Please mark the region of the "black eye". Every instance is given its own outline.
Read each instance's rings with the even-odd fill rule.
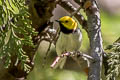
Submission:
[[[67,19],[65,22],[66,23],[68,23]]]

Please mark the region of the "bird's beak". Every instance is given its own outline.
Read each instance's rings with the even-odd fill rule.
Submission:
[[[61,22],[59,20],[55,20],[57,22]]]

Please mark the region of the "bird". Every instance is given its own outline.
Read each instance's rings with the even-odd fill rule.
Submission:
[[[59,23],[60,29],[60,33],[57,41],[56,42],[56,51],[58,56],[60,56],[62,53],[67,52],[78,51],[81,45],[82,39],[82,33],[79,27],[78,26],[77,20],[76,22],[72,17],[68,16],[64,16],[62,17],[58,20],[55,20]],[[61,70],[63,68],[67,58],[65,55],[64,58],[62,58],[56,67],[57,68],[58,66]]]

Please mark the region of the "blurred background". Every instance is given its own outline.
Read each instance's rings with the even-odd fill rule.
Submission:
[[[26,80],[87,80],[87,74],[86,74],[84,69],[86,68],[86,64],[82,63],[79,65],[85,65],[85,68],[78,66],[76,62],[70,59],[67,60],[67,64],[66,64],[64,69],[60,70],[61,69],[51,69],[50,66],[54,60],[57,55],[56,54],[55,47],[53,44],[52,46],[49,54],[47,58],[47,61],[43,69],[42,65],[44,62],[43,56],[44,57],[48,47],[49,43],[45,42],[42,42],[39,47],[39,49],[36,55],[35,60],[35,66],[33,70],[28,77],[28,79]],[[104,48],[108,45],[113,43],[116,39],[120,37],[120,0],[97,0],[99,8],[100,8],[101,18],[101,27],[102,31],[103,43]],[[54,15],[51,20],[54,21],[54,19],[58,19],[63,16],[66,15],[68,15],[66,11],[58,5],[57,6],[53,13]],[[82,29],[83,36],[83,40],[82,45],[80,49],[82,51],[86,53],[89,51],[89,43],[86,32]],[[74,6],[78,8],[78,7],[80,7],[71,0],[67,0],[74,4]],[[58,24],[54,23],[56,24],[55,26]],[[81,29],[81,26],[80,27]]]

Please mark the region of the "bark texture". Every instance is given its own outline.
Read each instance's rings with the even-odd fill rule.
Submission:
[[[101,70],[102,66],[102,56],[103,50],[102,43],[101,30],[100,26],[101,27],[100,15],[99,11],[97,7],[97,5],[95,1],[91,0],[92,4],[92,5],[89,10],[86,11],[86,13],[88,17],[88,23],[87,21],[88,27],[88,34],[90,41],[91,52],[91,56],[93,57],[95,61],[93,62],[91,62],[90,67],[89,73],[88,80],[100,80],[101,76],[101,72],[102,68]]]
[[[83,28],[84,29],[85,29],[88,34],[89,39],[90,43],[90,54],[94,59],[94,61],[90,63],[89,73],[88,80],[100,80],[101,78],[101,73],[102,63],[103,47],[102,43],[101,30],[101,25],[100,14],[97,4],[95,0],[73,0],[82,7],[82,10],[83,8],[87,16],[87,20],[85,20],[83,16],[78,12],[75,16],[78,20],[82,26]],[[65,8],[68,12],[71,12],[77,10],[68,2],[65,1],[60,4],[60,5]],[[73,7],[70,7],[71,6]]]
[[[91,51],[90,53],[92,57],[93,57],[95,61],[93,62],[91,62],[89,72],[88,80],[100,80],[101,78],[102,59],[103,48],[102,44],[101,29],[101,23],[99,10],[98,8],[95,0],[90,0],[91,2],[91,6],[87,9],[86,10],[86,14],[88,18],[87,24],[88,26],[88,35],[90,43]]]
[[[100,80],[101,76],[102,57],[103,50],[102,43],[101,30],[101,26],[100,15],[99,10],[95,1],[96,0],[73,0],[78,4],[79,4],[82,9],[84,9],[85,12],[87,16],[87,20],[85,20],[85,19],[79,12],[74,15],[78,21],[79,21],[83,28],[84,29],[85,29],[88,34],[89,39],[90,43],[90,47],[91,49],[90,54],[94,59],[94,61],[90,63],[89,73],[88,80]],[[47,27],[49,26],[50,19],[53,15],[52,13],[57,4],[59,3],[59,5],[60,5],[70,13],[76,11],[77,9],[70,3],[66,1],[58,0],[30,0],[29,10],[30,10],[31,15],[31,19],[33,23],[32,26],[40,33],[36,36],[33,36],[33,41],[35,45],[39,46],[38,42],[39,38],[42,34],[41,32]],[[15,66],[14,65],[14,60],[16,60],[13,55],[13,64],[6,72],[7,74],[11,73],[9,74],[15,77],[15,78],[10,79],[12,78],[6,79],[5,78],[2,80],[24,80],[28,74],[26,73],[22,70],[20,70],[21,65]],[[27,63],[32,67],[31,72],[34,66],[34,59],[35,53],[37,49],[37,47],[35,48],[33,48],[29,46],[25,46],[22,48],[24,48],[28,55],[30,59],[30,63]]]

